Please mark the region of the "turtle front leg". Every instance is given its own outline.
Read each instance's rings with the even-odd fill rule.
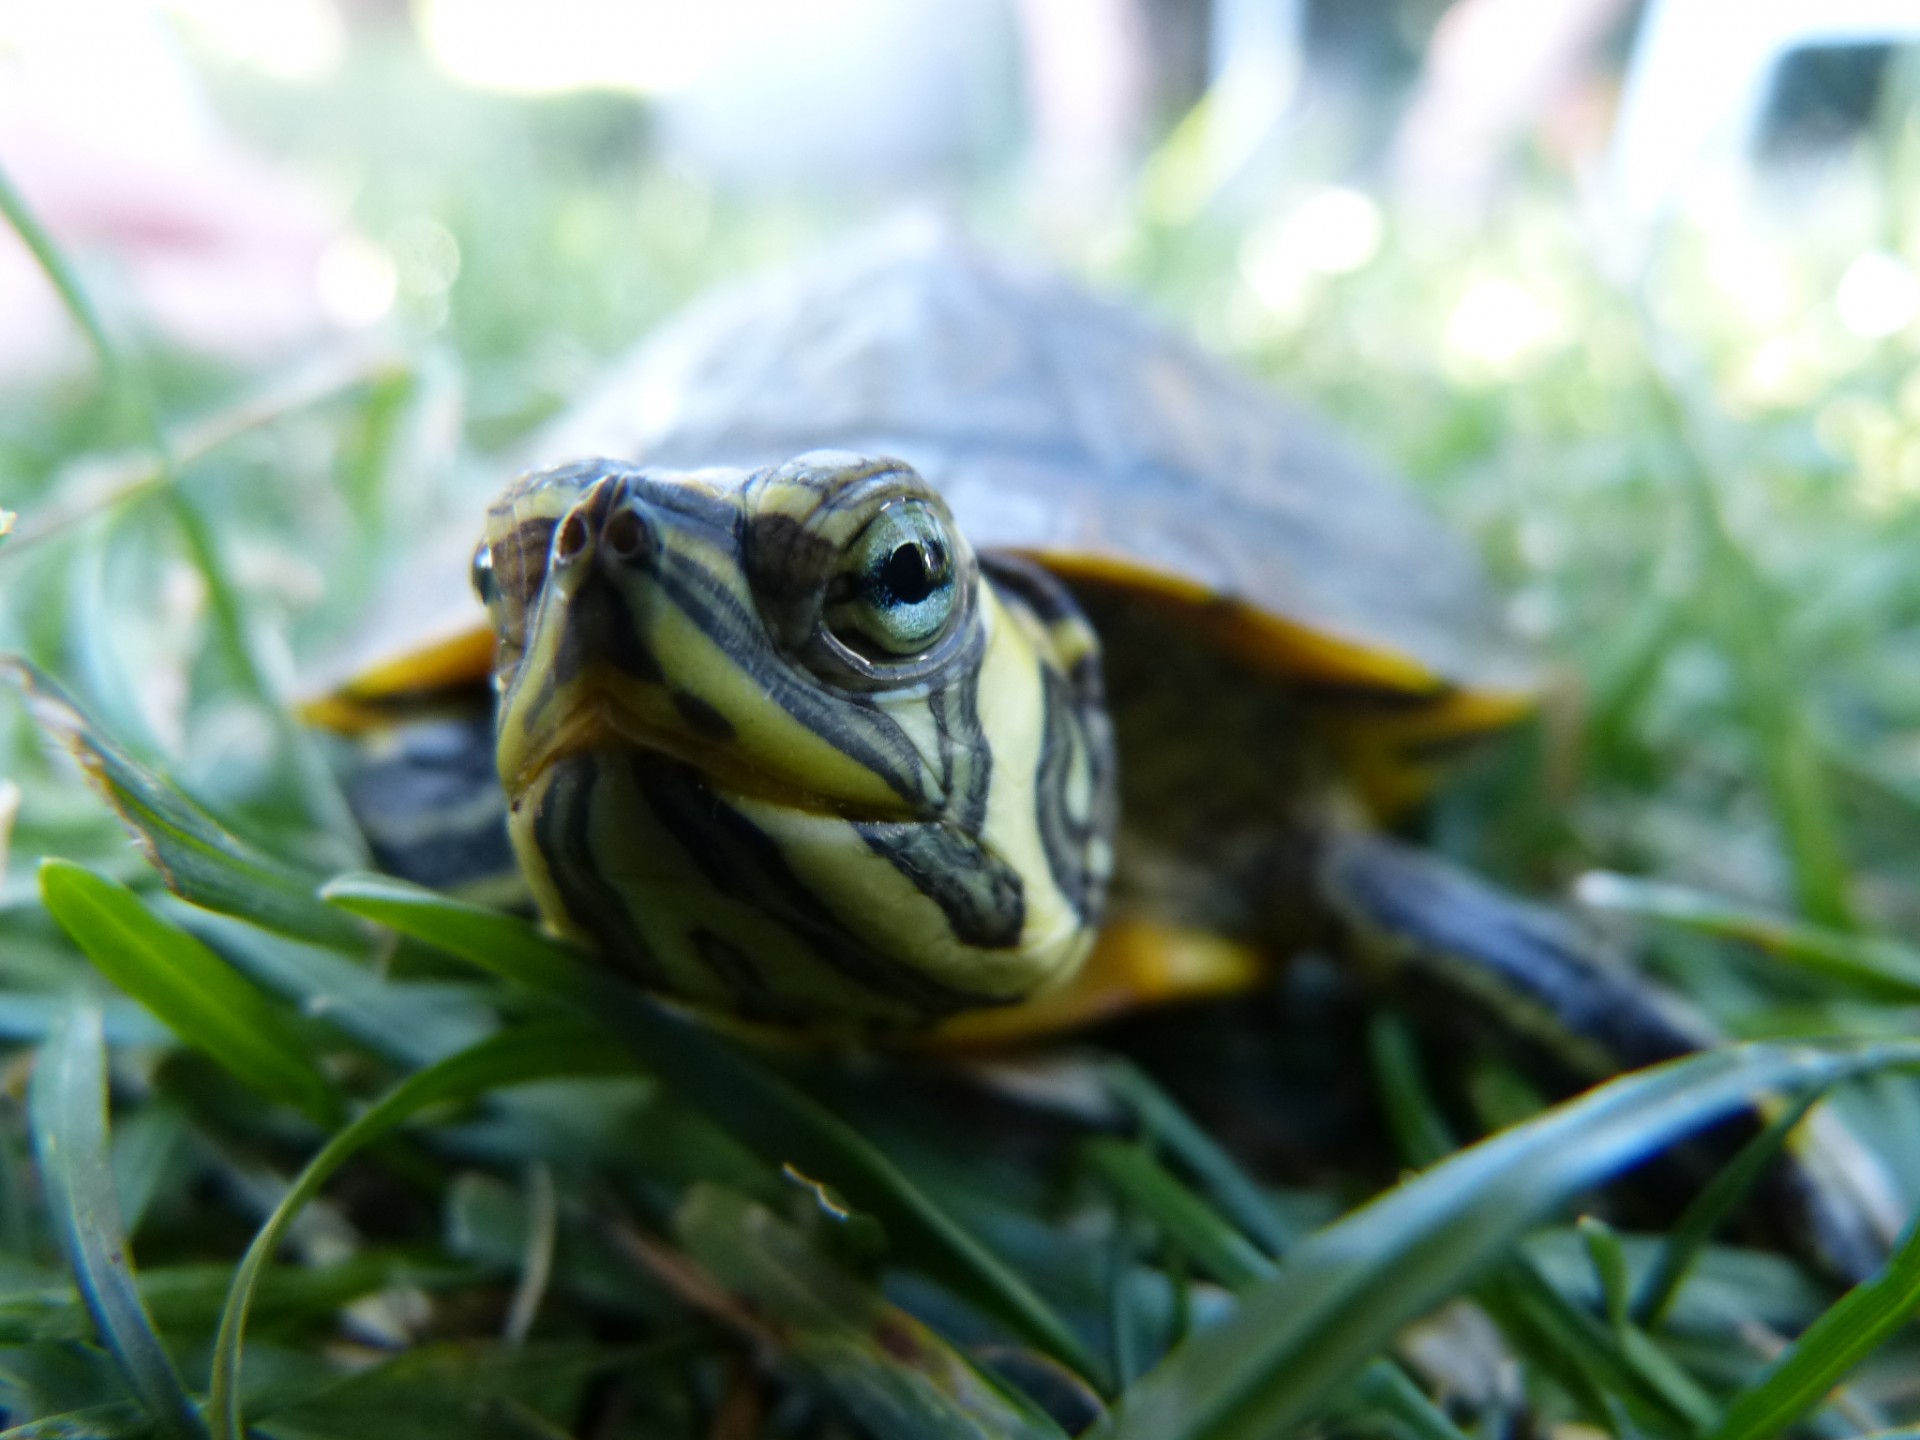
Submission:
[[[1314,877],[1322,899],[1343,931],[1344,946],[1392,992],[1426,1002],[1420,1008],[1537,1060],[1544,1057],[1573,1088],[1720,1044],[1724,1038],[1707,1019],[1630,967],[1562,914],[1515,898],[1431,856],[1377,835],[1345,830],[1325,840]],[[1793,1244],[1839,1278],[1856,1282],[1880,1266],[1902,1221],[1879,1165],[1829,1115],[1816,1111],[1791,1139],[1787,1158],[1767,1180],[1766,1198]]]
[[[1088,959],[1065,984],[1010,1006],[967,1012],[943,1020],[916,1043],[936,1049],[969,1049],[1002,1046],[1070,1032],[1152,1006],[1231,995],[1251,990],[1268,981],[1272,967],[1265,951],[1202,929],[1155,923],[1144,919],[1119,919],[1104,926]]]

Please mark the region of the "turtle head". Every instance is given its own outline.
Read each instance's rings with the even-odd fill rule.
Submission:
[[[497,632],[498,756],[516,852],[546,917],[649,986],[709,1007],[768,1019],[917,1021],[1022,999],[1072,971],[1089,946],[1112,851],[1111,755],[1093,635],[1063,592],[1035,570],[977,558],[934,489],[900,462],[821,451],[764,471],[661,472],[599,459],[537,472],[518,481],[492,509],[474,575]]]

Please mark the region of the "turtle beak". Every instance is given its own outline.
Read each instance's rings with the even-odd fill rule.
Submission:
[[[529,627],[526,652],[502,693],[497,760],[503,782],[512,797],[528,793],[555,764],[582,753],[627,753],[679,762],[699,772],[717,790],[794,809],[876,820],[912,819],[916,811],[899,794],[819,737],[795,735],[796,723],[768,693],[769,664],[781,665],[759,627],[741,624],[753,607],[715,602],[740,583],[737,538],[651,501],[619,474],[591,484],[555,524],[545,585]]]

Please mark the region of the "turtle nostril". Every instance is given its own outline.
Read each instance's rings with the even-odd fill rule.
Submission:
[[[636,559],[647,549],[650,537],[645,523],[633,509],[620,509],[608,521],[603,533],[603,540],[609,551],[620,560],[629,561]]]
[[[555,556],[559,562],[573,561],[586,547],[589,539],[587,523],[576,509],[567,516],[562,524],[555,541]]]

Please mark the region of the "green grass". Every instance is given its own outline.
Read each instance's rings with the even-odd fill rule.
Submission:
[[[284,702],[356,628],[425,520],[499,484],[515,443],[633,337],[708,280],[790,255],[871,217],[815,200],[728,196],[661,165],[612,101],[487,101],[390,59],[309,96],[226,82],[224,105],[262,143],[355,189],[357,222],[382,243],[431,217],[460,249],[451,289],[402,273],[400,314],[381,346],[279,375],[240,375],[158,349],[93,303],[96,257],[62,255],[4,186],[0,206],[54,275],[94,343],[97,367],[0,410],[0,648],[19,654],[0,699],[0,769],[19,790],[0,902],[0,1405],[19,1435],[1097,1436],[1221,1440],[1305,1429],[1433,1438],[1493,1432],[1522,1414],[1625,1436],[1841,1435],[1914,1422],[1916,1241],[1845,1299],[1787,1259],[1721,1242],[1776,1128],[1687,1206],[1651,1208],[1607,1183],[1620,1166],[1753,1098],[1828,1095],[1910,1205],[1920,1188],[1912,1014],[1920,911],[1919,441],[1912,338],[1850,339],[1826,297],[1860,248],[1912,248],[1914,125],[1901,113],[1831,186],[1828,223],[1681,224],[1643,276],[1607,280],[1564,192],[1545,180],[1472,235],[1388,211],[1382,252],[1354,272],[1261,278],[1262,236],[1321,182],[1299,173],[1170,226],[1149,199],[1063,261],[1133,294],[1345,422],[1479,543],[1559,678],[1531,733],[1471,764],[1430,819],[1440,849],[1524,891],[1580,888],[1657,969],[1748,1044],[1633,1077],[1546,1111],[1498,1060],[1432,1054],[1387,1012],[1275,1030],[1286,1006],[1150,1022],[1074,1044],[1016,1084],[922,1061],[752,1052],[615,985],[535,929],[368,875],[324,763]],[[1460,332],[1463,303],[1495,281],[1533,296],[1552,321],[1515,354],[1477,356]],[[1725,277],[1771,268],[1798,306],[1767,312]],[[1010,189],[968,197],[981,224],[1023,241]]]

